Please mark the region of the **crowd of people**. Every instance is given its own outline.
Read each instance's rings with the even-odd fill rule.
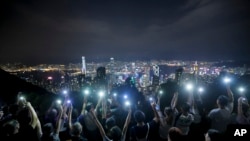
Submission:
[[[130,103],[125,100],[121,103],[114,95],[99,97],[96,103],[90,100],[88,95],[84,95],[82,102],[82,106],[80,110],[74,107],[74,104],[69,101],[69,97],[65,96],[63,102],[53,101],[45,113],[43,114],[32,106],[32,101],[28,101],[19,94],[16,102],[10,105],[6,105],[1,108],[0,117],[0,139],[8,141],[22,140],[35,141],[183,141],[220,141],[227,137],[229,128],[228,127],[233,124],[242,125],[250,125],[250,114],[248,101],[246,97],[239,97],[237,100],[237,105],[234,105],[234,96],[228,84],[226,88],[228,95],[221,95],[216,99],[217,106],[207,112],[202,106],[202,102],[194,99],[194,95],[190,93],[186,101],[182,103],[178,103],[178,98],[179,94],[177,90],[173,96],[170,105],[162,108],[161,99],[162,95],[155,95],[155,101],[147,98],[141,99],[135,103]],[[238,106],[235,117],[232,113],[234,106]]]

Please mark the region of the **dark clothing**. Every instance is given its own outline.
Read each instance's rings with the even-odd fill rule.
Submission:
[[[132,127],[130,131],[130,135],[131,141],[135,141],[140,140],[146,137],[147,136],[147,132],[148,132],[148,136],[147,140],[151,140],[150,139],[154,140],[157,138],[154,135],[154,130],[155,132],[158,127],[158,124],[153,120],[150,122],[148,122],[149,126],[149,131],[148,128],[147,123],[142,126],[136,126],[138,125],[132,126]]]
[[[71,139],[71,141],[88,141],[85,137],[84,139],[81,135],[80,137],[72,136]]]

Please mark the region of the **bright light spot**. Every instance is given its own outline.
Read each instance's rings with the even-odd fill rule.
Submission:
[[[160,89],[159,94],[161,94],[162,96],[163,92],[162,89],[161,91]]]
[[[151,101],[153,101],[153,98],[151,97],[148,99]]]
[[[60,100],[55,101],[58,103],[56,104],[61,104],[63,102]]]
[[[67,94],[67,90],[65,90],[64,89],[63,94]]]
[[[198,90],[201,94],[204,90],[202,87],[199,87]]]
[[[89,94],[89,90],[87,88],[85,91],[84,89],[84,94],[88,95]]]
[[[225,77],[224,80],[225,83],[230,83],[231,81],[231,79],[227,77]]]
[[[193,89],[193,85],[191,84],[187,84],[186,87],[187,90],[190,91]]]
[[[243,93],[245,90],[243,87],[239,87],[238,91],[239,89],[239,92]]]
[[[125,106],[129,106],[130,104],[130,102],[129,101],[125,101]]]
[[[113,96],[116,97],[117,95],[117,93],[113,93]]]
[[[70,103],[72,102],[69,100],[67,100],[68,105]]]
[[[53,79],[50,75],[48,78],[48,80],[52,80]]]
[[[20,100],[24,100],[24,97],[22,96],[21,95]]]
[[[98,93],[100,97],[103,97],[104,96],[104,92],[102,91],[101,91]]]
[[[124,99],[127,99],[128,98],[127,95],[124,95]]]

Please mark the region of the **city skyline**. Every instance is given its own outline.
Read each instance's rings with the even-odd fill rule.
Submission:
[[[86,62],[97,61],[109,61],[109,58],[113,57],[117,60],[148,60],[152,59],[185,60],[205,60],[209,61],[216,60],[250,60],[248,56],[250,42],[249,39],[250,15],[249,6],[250,2],[246,0],[219,0],[215,1],[209,0],[178,0],[174,1],[170,0],[156,2],[151,0],[118,2],[113,0],[109,1],[63,1],[47,0],[39,1],[25,0],[14,1],[6,1],[0,6],[1,10],[0,35],[1,42],[0,55],[0,63],[17,62],[21,62],[25,64],[40,64],[44,63],[51,64],[57,64],[74,62],[80,62],[80,56],[86,56]]]

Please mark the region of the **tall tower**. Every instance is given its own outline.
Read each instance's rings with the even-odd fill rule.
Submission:
[[[82,74],[86,75],[86,67],[85,58],[86,57],[82,56]]]

